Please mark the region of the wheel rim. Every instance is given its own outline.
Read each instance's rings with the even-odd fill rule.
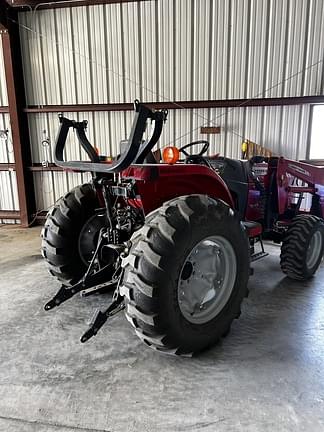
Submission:
[[[87,266],[91,260],[93,255],[96,248],[98,238],[100,230],[106,223],[106,219],[105,215],[100,214],[96,214],[91,216],[84,225],[80,233],[78,241],[78,248],[80,256],[84,264]]]
[[[235,253],[233,247],[227,239],[221,236],[211,236],[200,241],[191,251],[187,257],[182,267],[178,284],[178,301],[180,309],[184,317],[190,322],[196,324],[203,324],[209,321],[219,314],[226,304],[230,297],[235,283],[237,268],[237,262]]]
[[[317,262],[320,256],[322,250],[322,246],[323,240],[322,235],[320,231],[316,231],[312,236],[310,240],[309,246],[307,250],[306,262],[308,268],[312,268]]]

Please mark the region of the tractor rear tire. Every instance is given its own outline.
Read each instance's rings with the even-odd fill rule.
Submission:
[[[289,278],[297,280],[306,280],[312,277],[317,270],[322,260],[324,249],[324,220],[318,217],[311,215],[298,215],[292,220],[282,244],[281,250],[280,261],[281,269]]]
[[[82,229],[88,220],[95,215],[95,210],[99,205],[95,190],[89,183],[76,187],[59,199],[54,206],[49,212],[43,229],[41,234],[42,240],[41,252],[48,265],[49,272],[65,285],[71,285],[80,280],[87,268],[86,264],[80,255],[79,239]]]
[[[131,239],[132,245],[130,253],[123,263],[125,271],[120,293],[125,297],[126,317],[132,325],[140,339],[152,348],[165,353],[181,355],[191,355],[217,343],[220,339],[228,334],[232,321],[239,316],[241,303],[248,293],[247,284],[249,276],[249,244],[244,228],[235,214],[224,202],[212,199],[204,195],[190,195],[173,199],[148,215],[143,227],[134,233]],[[188,311],[193,292],[200,300]],[[206,295],[206,279],[210,285]],[[222,272],[222,263],[227,270]],[[214,269],[208,263],[215,263]]]

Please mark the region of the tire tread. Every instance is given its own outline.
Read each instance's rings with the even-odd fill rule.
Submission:
[[[95,207],[96,195],[94,190],[91,184],[85,184],[76,187],[59,199],[48,213],[41,235],[42,241],[41,252],[47,264],[49,272],[60,281],[68,285],[74,283],[80,278],[80,274],[82,270],[82,265],[76,257],[77,238],[76,237],[76,229],[84,218],[86,213]]]
[[[155,280],[153,276],[158,270],[161,277],[167,281],[169,277],[160,265],[162,258],[168,256],[170,248],[176,244],[175,235],[177,228],[186,230],[192,218],[200,217],[203,221],[208,211],[217,206],[229,216],[234,218],[234,213],[228,211],[227,205],[203,195],[190,195],[171,200],[148,215],[144,227],[134,233],[131,239],[132,245],[131,256],[134,252],[140,252],[136,259],[128,257],[122,261],[126,276],[121,287],[121,294],[125,296],[125,311],[127,319],[135,329],[136,334],[144,342],[152,348],[162,352],[180,355],[191,355],[192,353],[185,350],[171,342],[166,334],[166,330],[160,319],[159,313],[151,313],[157,309]],[[231,320],[238,318],[241,312],[239,301],[231,312]],[[230,325],[223,330],[222,337],[229,333]],[[247,287],[242,297],[247,297],[248,291]],[[137,301],[133,300],[140,297],[140,309]],[[153,241],[159,237],[159,242]],[[145,273],[141,270],[145,269]]]
[[[280,265],[282,270],[289,278],[297,280],[305,280],[312,276],[305,267],[306,248],[310,237],[313,231],[317,227],[324,228],[323,219],[313,215],[298,215],[292,220],[282,244],[280,258]]]

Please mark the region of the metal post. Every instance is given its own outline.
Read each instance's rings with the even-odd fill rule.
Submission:
[[[7,9],[7,22],[2,24],[0,31],[2,40],[5,71],[8,97],[9,112],[10,118],[17,183],[21,225],[24,227],[28,227],[36,210],[35,199],[35,194],[33,180],[33,174],[28,168],[32,163],[27,116],[24,110],[26,105],[21,52],[17,11]]]

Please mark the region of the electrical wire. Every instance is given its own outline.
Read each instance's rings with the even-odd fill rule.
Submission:
[[[45,39],[49,41],[53,44],[64,49],[72,54],[76,55],[88,61],[89,63],[97,66],[108,72],[109,72],[128,82],[145,90],[149,93],[153,95],[157,96],[162,99],[181,109],[185,109],[185,107],[180,104],[175,102],[163,95],[141,84],[137,81],[127,76],[126,75],[106,66],[98,61],[91,58],[85,54],[73,49],[68,46],[56,41],[50,37],[24,24],[22,24],[15,20],[10,18],[9,19],[20,27],[27,31],[29,31],[33,33],[40,38]],[[206,118],[196,111],[196,115],[206,120]]]
[[[142,85],[137,81],[127,76],[126,75],[106,66],[95,59],[90,57],[85,54],[57,41],[35,29],[10,18],[10,20],[25,30],[33,33],[40,38],[46,39],[57,46],[62,48],[69,52],[86,60],[91,64],[95,65],[112,74],[145,90],[149,93],[171,103],[178,108],[185,109],[185,107],[178,103],[174,102],[168,98],[146,86]],[[215,124],[215,121],[218,120],[224,116],[230,114],[234,109],[242,107],[246,105],[252,100],[264,95],[304,72],[324,62],[322,57],[313,63],[303,68],[298,71],[250,98],[243,101],[235,107],[227,108],[225,112],[220,114],[210,120],[195,110],[192,111],[194,115],[206,121],[202,126],[211,125]],[[181,135],[172,140],[172,144],[198,130],[201,126],[201,125]],[[233,129],[228,131],[229,132],[243,139],[247,138],[245,137]],[[44,3],[39,3],[35,8],[33,12],[33,18],[36,24],[35,14],[36,9]]]
[[[227,108],[225,113],[219,115],[210,120],[208,120],[205,118],[207,121],[203,126],[209,125],[214,123],[218,119],[225,115],[227,115],[237,108],[243,107],[243,106],[248,104],[251,100],[256,99],[260,96],[263,96],[270,91],[280,86],[286,82],[294,78],[304,72],[316,66],[324,61],[324,58],[322,58],[317,61],[306,67],[300,70],[283,80],[261,92],[237,105],[235,107]],[[173,142],[177,141],[186,136],[199,129],[201,126],[196,127],[198,128],[193,129],[187,133],[180,136],[176,138]],[[235,134],[239,136],[244,139],[245,138],[238,133],[234,133],[234,131],[230,131]]]
[[[31,227],[34,223],[39,215],[40,214],[45,211],[48,212],[48,210],[53,206],[50,206],[45,209],[39,210],[38,209],[34,215],[34,217],[30,223],[29,222],[28,227]]]
[[[155,91],[133,79],[115,70],[104,65],[95,59],[91,58],[85,54],[71,48],[64,44],[54,40],[50,37],[30,27],[20,23],[17,21],[10,18],[11,21],[15,23],[20,27],[35,34],[40,38],[46,39],[57,46],[62,48],[71,53],[85,59],[91,64],[101,67],[102,69],[115,75],[122,79],[127,81],[145,90],[150,94],[155,95],[164,100],[181,109],[185,109],[185,107],[178,103],[171,100],[165,96]],[[226,112],[218,115],[210,120],[195,110],[192,111],[194,115],[206,121],[202,126],[210,125],[215,123],[215,121],[230,113],[236,108],[244,107],[246,105],[252,100],[265,95],[270,91],[278,87],[296,77],[302,73],[316,66],[324,61],[323,57],[314,62],[266,89],[243,101],[234,107],[226,109]],[[172,143],[176,142],[199,129],[201,125],[196,128],[190,130],[190,131],[175,138]],[[244,139],[246,138],[233,130],[230,132]],[[43,4],[41,3],[35,7],[33,14],[34,14],[37,8]]]

